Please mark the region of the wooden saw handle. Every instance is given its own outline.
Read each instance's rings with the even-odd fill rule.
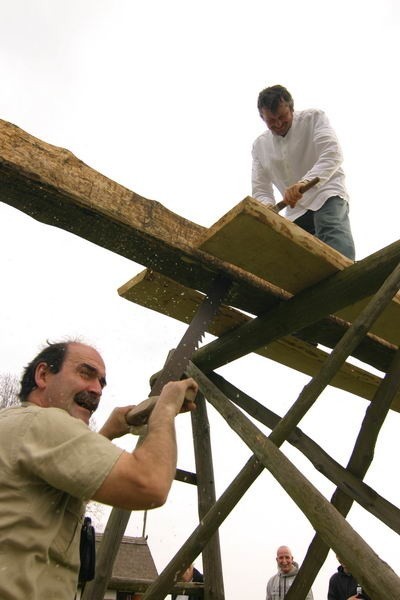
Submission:
[[[140,426],[146,424],[149,416],[151,413],[158,399],[158,396],[154,396],[146,399],[133,408],[126,414],[125,418],[128,424],[132,426]]]
[[[316,177],[300,187],[300,191],[302,194],[309,190],[310,189],[320,181],[319,177]],[[280,201],[275,205],[270,208],[273,212],[278,213],[288,205],[283,201]]]
[[[126,420],[129,425],[138,427],[146,424],[151,413],[158,400],[159,396],[150,396],[150,397],[141,402],[127,413],[125,417]],[[196,394],[192,389],[187,389],[184,402],[182,406],[181,412],[185,412],[185,402],[194,402]]]

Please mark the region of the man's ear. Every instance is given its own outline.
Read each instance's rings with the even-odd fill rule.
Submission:
[[[50,373],[48,365],[46,362],[40,362],[37,366],[35,372],[35,382],[38,389],[44,389],[46,386],[49,373]]]

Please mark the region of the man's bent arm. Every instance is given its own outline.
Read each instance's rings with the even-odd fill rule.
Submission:
[[[174,421],[181,408],[187,394],[194,396],[197,391],[197,385],[191,378],[177,382],[171,382],[164,386],[157,403],[148,421],[148,432],[142,444],[135,449],[132,454],[124,451],[117,461],[111,471],[92,498],[97,501],[130,510],[140,510],[158,507],[165,503],[173,480],[175,475],[177,454]]]
[[[314,122],[314,131],[313,135],[315,147],[317,152],[317,159],[315,163],[303,177],[303,179],[311,180],[315,177],[319,177],[321,184],[327,182],[338,169],[342,166],[343,160],[343,156],[341,148],[335,132],[331,126],[327,117],[322,111],[319,111]]]

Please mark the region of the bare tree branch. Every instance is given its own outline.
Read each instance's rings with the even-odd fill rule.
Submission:
[[[19,390],[19,383],[18,378],[14,375],[10,373],[0,374],[0,408],[5,408],[19,404],[18,392]]]

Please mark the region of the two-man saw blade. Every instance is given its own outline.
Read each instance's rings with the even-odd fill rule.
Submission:
[[[180,379],[184,373],[187,366],[194,352],[198,347],[200,341],[215,317],[221,304],[227,293],[231,284],[231,280],[221,274],[213,281],[209,292],[199,307],[188,328],[178,345],[167,360],[161,373],[152,387],[150,397],[146,400],[135,407],[126,415],[127,422],[131,425],[139,426],[145,424],[156,402],[156,397],[160,394],[163,387],[167,382]]]

